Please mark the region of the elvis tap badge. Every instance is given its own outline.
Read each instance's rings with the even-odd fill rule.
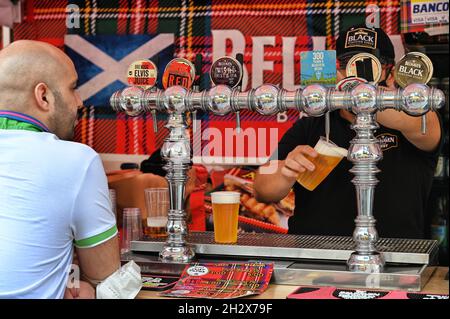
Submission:
[[[132,63],[128,69],[127,74],[127,80],[130,85],[139,87],[145,90],[152,88],[156,84],[157,76],[157,67],[152,61],[148,60],[139,60]]]

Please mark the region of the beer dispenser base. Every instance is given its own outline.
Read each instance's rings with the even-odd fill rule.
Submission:
[[[354,243],[352,237],[291,235],[259,233],[254,234],[240,233],[236,244],[227,245],[214,243],[214,232],[193,232],[188,235],[188,240],[195,251],[195,259],[191,262],[241,262],[258,261],[274,263],[273,283],[287,285],[309,285],[332,286],[354,288],[420,291],[428,281],[434,271],[437,259],[438,246],[436,241],[432,240],[398,239],[389,239],[381,238],[377,243],[377,248],[386,264],[381,272],[355,272],[348,269],[347,261],[354,251]],[[171,275],[180,275],[187,264],[179,261],[167,262],[162,262],[158,255],[163,248],[165,243],[164,239],[149,239],[142,241],[135,241],[131,243],[131,252],[122,256],[122,261],[133,260],[140,265],[143,273],[151,273]]]

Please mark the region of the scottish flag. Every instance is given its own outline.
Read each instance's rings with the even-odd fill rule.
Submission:
[[[65,48],[66,52],[71,58],[74,63],[79,76],[78,91],[85,105],[93,105],[97,107],[109,107],[109,99],[112,93],[127,86],[127,71],[130,64],[136,60],[149,59],[156,63],[158,67],[158,85],[160,88],[161,78],[165,65],[174,57],[174,43],[175,39],[173,34],[167,34],[149,35],[96,35],[91,36],[69,35],[65,35]]]

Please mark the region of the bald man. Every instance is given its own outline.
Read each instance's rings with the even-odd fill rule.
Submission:
[[[120,268],[120,261],[117,237],[116,220],[111,208],[106,176],[98,154],[88,146],[69,141],[73,138],[78,109],[83,105],[76,91],[77,73],[71,60],[58,48],[42,42],[21,40],[13,43],[0,52],[0,179],[0,298],[66,298],[96,297],[93,287]],[[74,249],[77,253],[79,266],[72,265]],[[77,282],[79,272],[88,282]]]

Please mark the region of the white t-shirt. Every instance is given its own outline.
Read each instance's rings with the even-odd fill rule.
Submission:
[[[88,146],[78,143],[59,140],[55,135],[50,133],[19,130],[0,130],[0,298],[63,298],[72,261],[74,243],[79,248],[93,247],[114,237],[117,233],[116,220],[111,208],[106,176],[99,155]]]

